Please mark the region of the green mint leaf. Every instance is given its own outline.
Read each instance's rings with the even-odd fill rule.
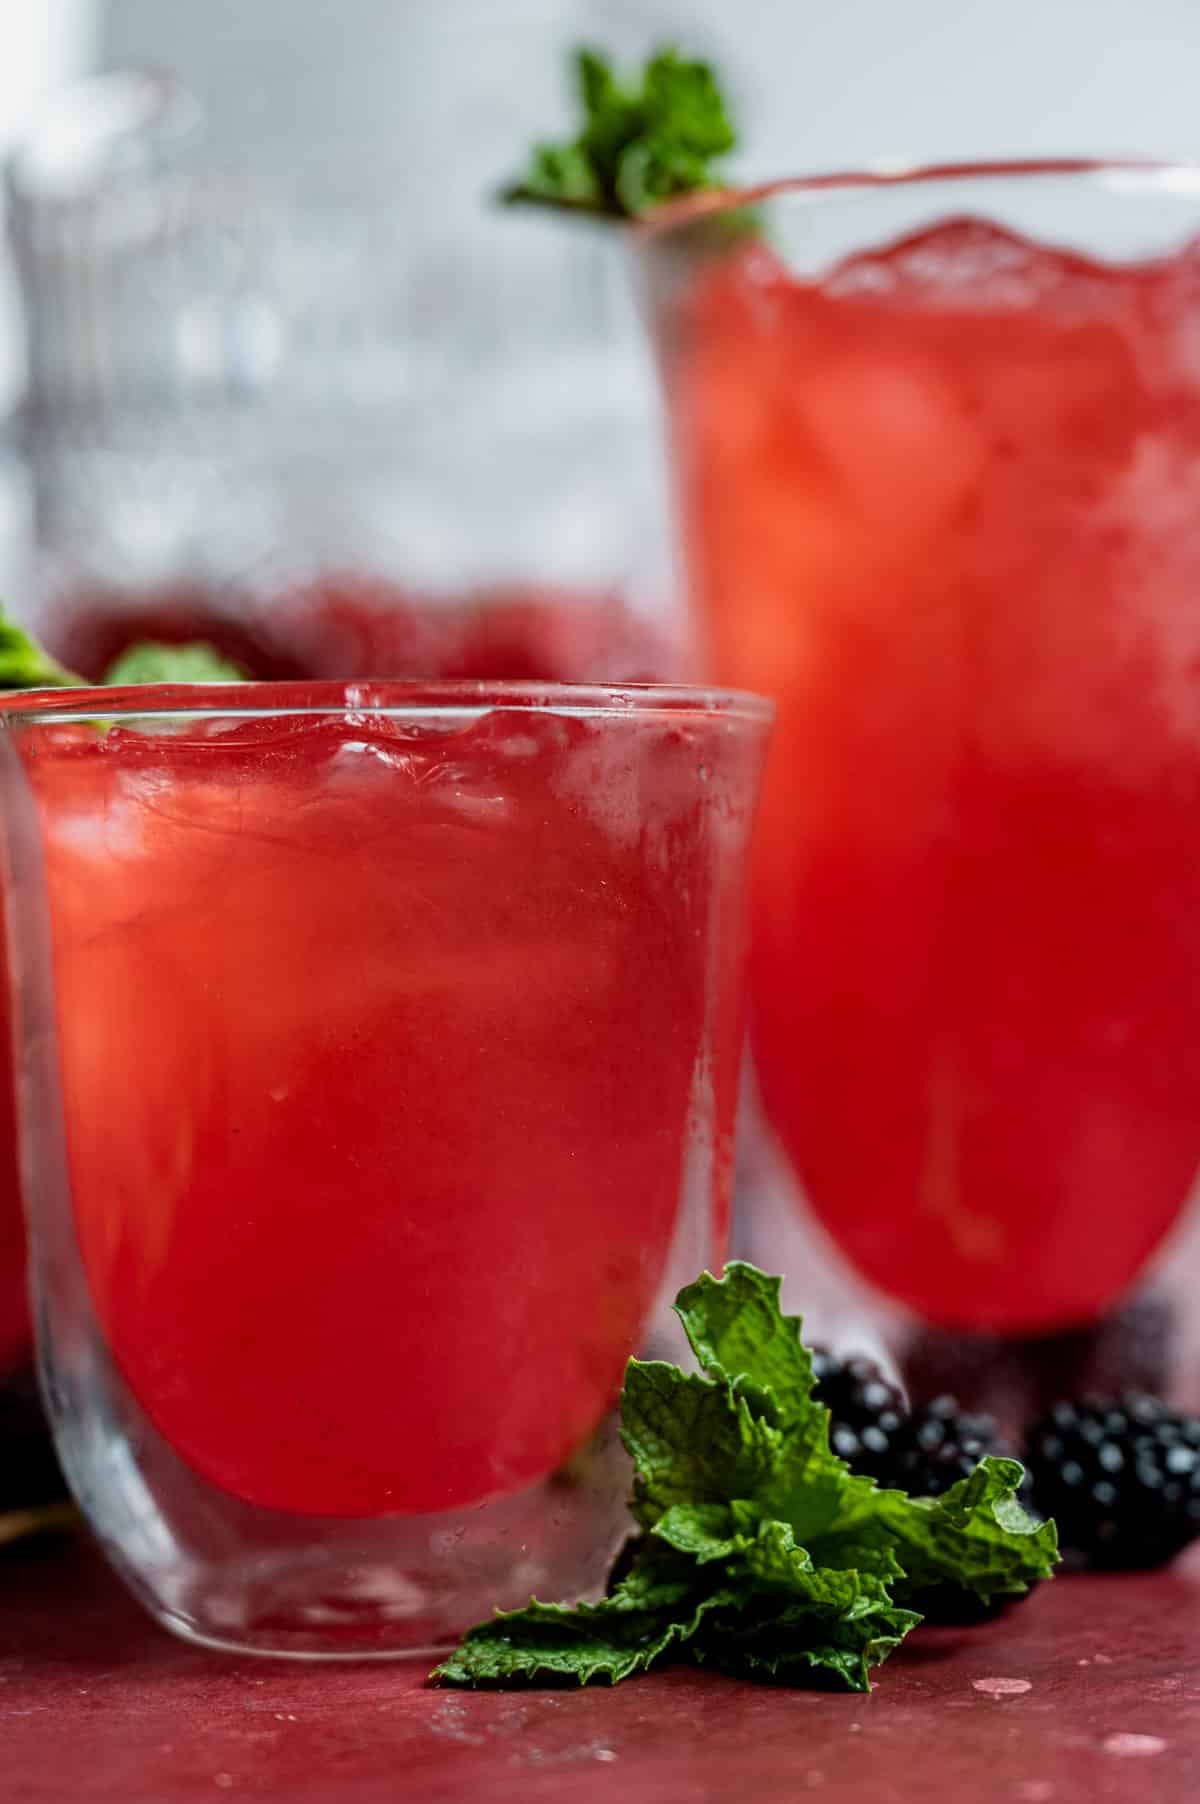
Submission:
[[[781,1456],[782,1437],[770,1423],[754,1415],[746,1399],[737,1397],[729,1384],[714,1384],[699,1375],[687,1374],[667,1363],[630,1360],[621,1397],[622,1438],[636,1468],[632,1514],[647,1529],[676,1504],[725,1503],[734,1498],[753,1498],[759,1489],[767,1487]]]
[[[118,655],[106,671],[103,681],[108,686],[130,686],[151,683],[227,683],[245,680],[248,674],[242,666],[223,656],[209,643],[202,641],[173,644],[142,640],[132,645]]]
[[[768,1598],[737,1613],[719,1609],[702,1622],[688,1652],[696,1664],[709,1664],[732,1675],[789,1684],[841,1688],[859,1693],[870,1691],[870,1669],[884,1661],[921,1620],[916,1613],[884,1602],[846,1618],[835,1609],[814,1608],[799,1604],[776,1608]]]
[[[81,686],[84,680],[67,670],[38,644],[30,634],[18,626],[0,608],[0,689],[11,690]]]
[[[581,122],[577,136],[565,142],[537,144],[524,171],[503,193],[506,201],[554,206],[618,218],[635,217],[666,199],[716,185],[711,164],[735,148],[736,136],[719,83],[710,64],[682,57],[674,49],[662,48],[649,60],[639,80],[624,85],[605,56],[586,47],[575,54],[575,82]]]
[[[674,1306],[699,1364],[710,1377],[732,1382],[746,1378],[774,1398],[782,1415],[794,1421],[809,1407],[814,1386],[811,1356],[802,1343],[800,1318],[783,1316],[780,1306],[781,1280],[742,1262],[730,1261],[720,1281],[707,1272],[679,1293]]]
[[[675,1503],[657,1518],[649,1532],[654,1539],[691,1558],[699,1565],[726,1559],[736,1552],[743,1537],[739,1533],[734,1513],[728,1506],[717,1503]]]
[[[837,1570],[850,1570],[865,1574],[872,1574],[890,1583],[905,1578],[904,1570],[896,1556],[894,1540],[886,1525],[878,1520],[865,1520],[852,1528],[822,1534],[812,1542],[813,1556],[818,1565]]]
[[[775,1456],[754,1489],[724,1493],[757,1501],[765,1513],[790,1523],[801,1541],[830,1529],[838,1518],[861,1511],[875,1488],[869,1480],[855,1477],[829,1444],[829,1410],[815,1401],[811,1356],[802,1343],[802,1318],[785,1316],[780,1308],[780,1281],[743,1262],[730,1262],[720,1281],[706,1273],[680,1293],[675,1306],[697,1360],[713,1380],[727,1382],[752,1413],[778,1426]]]
[[[867,1571],[817,1566],[808,1550],[797,1544],[787,1524],[764,1520],[753,1537],[743,1537],[726,1565],[726,1580],[744,1600],[735,1618],[724,1608],[700,1625],[690,1657],[736,1674],[795,1684],[833,1683],[855,1691],[870,1690],[869,1669],[885,1660],[921,1620],[920,1614],[894,1602],[887,1577]]]
[[[1003,1596],[1018,1596],[1051,1574],[1058,1560],[1057,1532],[1053,1522],[1040,1523],[1023,1509],[1016,1496],[1024,1473],[1019,1462],[987,1456],[970,1476],[939,1497],[913,1499],[898,1491],[878,1491],[874,1505],[877,1521],[887,1530],[905,1577],[896,1592],[902,1599],[948,1581],[969,1590],[986,1603]]]
[[[614,1683],[648,1667],[667,1650],[675,1636],[675,1625],[668,1614],[651,1611],[617,1610],[607,1601],[570,1607],[534,1600],[525,1609],[503,1614],[470,1630],[456,1651],[434,1670],[432,1677],[454,1685],[496,1684],[570,1677],[583,1684],[599,1678]]]
[[[671,48],[659,51],[649,62],[644,75],[642,102],[651,137],[699,157],[714,158],[731,152],[736,147],[736,135],[725,99],[710,63],[683,58]]]
[[[705,1614],[718,1609],[736,1610],[737,1594],[726,1588],[701,1589],[659,1571],[651,1560],[633,1573],[613,1594],[595,1603],[570,1607],[533,1601],[525,1608],[497,1616],[469,1631],[459,1647],[430,1676],[456,1686],[573,1679],[583,1685],[598,1679],[613,1683],[647,1669],[673,1649],[681,1648],[694,1636]]]
[[[538,1603],[478,1627],[437,1672],[449,1682],[470,1684],[622,1678],[667,1658],[683,1658],[772,1682],[869,1690],[870,1674],[920,1622],[919,1599],[954,1586],[985,1601],[1019,1594],[1049,1575],[1057,1559],[1056,1530],[1029,1517],[1016,1498],[1022,1470],[1014,1461],[985,1459],[973,1475],[940,1498],[913,1499],[853,1474],[829,1446],[829,1412],[814,1400],[811,1359],[801,1340],[801,1321],[781,1313],[779,1280],[734,1262],[720,1281],[707,1273],[680,1293],[675,1305],[702,1372],[690,1374],[663,1362],[629,1361],[622,1399],[623,1439],[636,1469],[631,1513],[644,1532],[624,1548],[604,1601],[571,1609]],[[603,80],[595,73],[597,104],[603,104]]]
[[[620,1600],[622,1607],[674,1611],[687,1602],[697,1588],[696,1572],[692,1562],[658,1541],[640,1535],[629,1539],[619,1555],[609,1582],[607,1596]]]

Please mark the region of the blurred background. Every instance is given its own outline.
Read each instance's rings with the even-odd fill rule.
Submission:
[[[663,41],[715,59],[734,101],[742,142],[733,170],[748,177],[876,161],[1051,152],[1193,153],[1200,15],[1189,0],[1060,0],[1054,5],[848,0],[840,9],[774,0],[397,0],[9,0],[0,68],[0,149],[11,156],[0,299],[0,595],[90,677],[134,636],[207,636],[257,675],[423,674],[641,678],[679,669],[679,630],[666,551],[652,393],[617,234],[497,210],[488,200],[534,139],[567,131],[572,117],[564,53],[586,39],[632,64]],[[81,76],[125,69],[175,72],[176,84],[145,78],[70,95]]]

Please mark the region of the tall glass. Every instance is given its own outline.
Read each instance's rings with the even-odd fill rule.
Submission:
[[[669,405],[680,530],[701,654],[711,675],[773,693],[779,709],[755,858],[751,990],[757,1073],[767,1117],[803,1189],[805,1221],[823,1229],[829,1296],[908,1335],[915,1326],[1011,1339],[1089,1335],[1172,1266],[1200,1156],[1200,181],[1196,168],[1065,163],[926,170],[792,182],[677,208],[642,237]],[[1176,1340],[1177,1365],[1142,1377],[1200,1380],[1200,1359]]]
[[[723,1255],[741,1014],[744,860],[770,708],[754,699],[695,691],[477,685],[322,685],[81,691],[23,697],[2,717],[0,754],[24,1160],[42,1369],[60,1452],[74,1490],[118,1568],[158,1618],[188,1638],[244,1649],[298,1654],[389,1653],[440,1644],[495,1606],[595,1591],[623,1531],[627,1473],[612,1418],[627,1356],[675,1346],[669,1303],[679,1283]]]

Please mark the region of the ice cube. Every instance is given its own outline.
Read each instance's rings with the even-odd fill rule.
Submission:
[[[822,286],[838,298],[881,299],[952,308],[966,306],[974,310],[1008,310],[1056,300],[1069,300],[1074,310],[1094,301],[1096,288],[1105,286],[1106,271],[1083,257],[1028,240],[983,218],[957,217],[847,258],[836,266]]]

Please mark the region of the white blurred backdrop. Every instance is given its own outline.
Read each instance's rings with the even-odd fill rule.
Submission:
[[[846,0],[540,0],[0,0],[0,152],[10,143],[50,89],[83,71],[135,64],[174,68],[207,105],[218,152],[298,194],[352,194],[394,210],[416,269],[462,265],[466,284],[500,246],[517,243],[483,203],[532,140],[568,125],[565,49],[582,38],[632,61],[668,41],[717,59],[733,96],[744,142],[734,171],[749,178],[890,159],[921,160],[1045,152],[1200,154],[1200,4],[1195,0]],[[21,356],[4,253],[0,248],[0,425],[21,391]],[[14,536],[23,503],[13,461],[0,442],[0,592],[13,593]]]

